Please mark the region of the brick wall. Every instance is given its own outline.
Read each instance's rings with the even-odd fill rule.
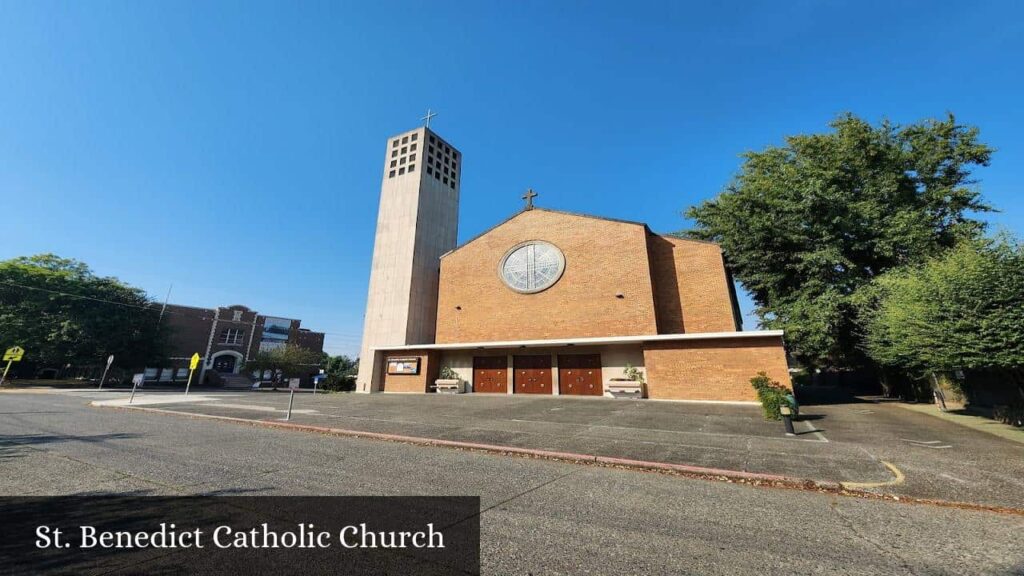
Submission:
[[[536,209],[521,213],[442,258],[436,338],[437,343],[655,334],[657,330],[649,264],[647,258],[647,229],[643,225]],[[546,240],[561,249],[566,259],[565,273],[557,283],[545,291],[533,294],[520,294],[505,286],[498,274],[499,261],[515,245],[528,240]]]
[[[664,334],[736,331],[738,325],[734,311],[733,298],[720,247],[715,244],[652,234],[648,238],[648,246],[657,312],[658,332]]]
[[[410,392],[423,393],[428,391],[430,386],[438,378],[439,368],[439,356],[438,351],[414,351],[392,352],[383,354],[383,368],[381,372],[383,376],[383,392]],[[387,374],[387,361],[392,358],[412,358],[415,357],[420,358],[420,370],[418,374],[412,375]]]
[[[646,343],[644,353],[648,398],[671,399],[738,401],[758,401],[749,380],[760,371],[764,371],[773,379],[787,386],[791,385],[781,336],[752,338]]]

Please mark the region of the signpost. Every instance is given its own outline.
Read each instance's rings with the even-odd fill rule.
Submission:
[[[13,346],[5,351],[3,358],[3,360],[8,362],[1,376],[0,374],[0,386],[2,386],[5,380],[12,363],[21,361],[25,351],[20,346]]]
[[[190,360],[190,370],[188,379],[186,387],[186,391],[185,395],[187,396],[189,392],[190,386],[194,371],[198,366],[200,361],[200,357],[198,353],[194,353]]]
[[[129,402],[130,405],[133,401],[137,387],[143,382],[144,378],[144,373],[137,373],[133,375],[132,381],[133,383],[132,393]]]
[[[300,379],[296,378],[292,378],[288,380],[288,385],[290,392],[289,402],[287,415],[285,420],[290,422],[292,410],[295,390],[299,388]]]
[[[99,385],[99,389],[102,389],[104,383],[109,369],[112,364],[114,359],[114,355],[112,354],[107,357],[106,366],[101,377]]]

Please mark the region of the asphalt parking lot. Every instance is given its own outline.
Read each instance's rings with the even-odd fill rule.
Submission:
[[[765,488],[568,463],[274,429],[172,415],[92,408],[88,401],[123,396],[120,392],[43,394],[18,392],[0,395],[0,495],[102,494],[297,495],[480,495],[482,562],[484,574],[746,574],[949,575],[973,574],[1014,575],[1024,570],[1024,517],[1019,515],[842,497],[831,494]],[[266,398],[269,403],[286,401],[284,394]]]
[[[842,483],[885,494],[1024,509],[1024,445],[889,404],[828,395],[804,406],[795,438],[784,436],[781,423],[764,421],[758,406],[581,398],[477,395],[410,395],[297,394],[291,422],[339,429],[391,434],[751,472]],[[188,414],[223,416],[255,420],[280,421],[287,410],[287,393],[253,392],[225,393],[202,391],[188,397],[162,393],[141,394],[135,405]]]

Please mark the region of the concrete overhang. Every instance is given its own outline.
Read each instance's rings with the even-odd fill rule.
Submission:
[[[596,345],[637,344],[653,342],[756,338],[761,337],[783,337],[784,330],[764,330],[760,331],[718,332],[675,334],[641,335],[560,339],[477,342],[383,346],[374,347],[373,351],[448,350],[484,349]]]

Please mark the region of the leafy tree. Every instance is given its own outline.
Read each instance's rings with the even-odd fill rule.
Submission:
[[[321,366],[324,370],[325,374],[331,377],[341,378],[344,377],[355,376],[358,369],[358,362],[345,355],[332,356],[326,353],[322,354]]]
[[[26,360],[42,365],[95,364],[102,363],[107,355],[114,354],[120,366],[142,366],[163,357],[166,335],[158,323],[159,309],[154,307],[143,291],[125,284],[115,278],[95,276],[86,264],[72,259],[63,259],[51,253],[27,257],[22,257],[0,262],[0,348],[19,345],[26,349]]]
[[[919,261],[953,247],[960,239],[977,237],[985,226],[971,214],[990,210],[972,184],[971,169],[988,164],[992,150],[978,140],[978,129],[957,124],[952,114],[944,120],[929,120],[902,127],[886,121],[875,127],[850,113],[833,120],[829,133],[789,136],[785,145],[746,153],[741,171],[719,196],[689,209],[686,214],[696,225],[687,236],[715,241],[723,247],[735,276],[752,295],[763,327],[786,330],[792,354],[810,366],[852,366],[863,362],[851,299],[856,291],[887,270]]]
[[[245,363],[244,370],[248,372],[257,372],[261,374],[267,371],[271,372],[275,387],[280,384],[283,378],[304,376],[318,369],[321,364],[322,353],[292,344],[286,345],[257,353],[254,357]]]
[[[358,370],[358,359],[354,360],[345,355],[331,356],[327,353],[323,353],[322,366],[327,377],[322,387],[326,390],[345,391],[354,390],[356,377]]]
[[[869,289],[862,290],[857,299],[864,336],[863,346],[869,356],[882,365],[919,373],[948,372],[959,369],[981,369],[1019,370],[1024,368],[1024,341],[1021,337],[1021,328],[1024,324],[1024,250],[1019,242],[1003,237],[994,241],[980,240],[964,243],[940,257],[931,259],[921,265],[893,271],[878,278]],[[1020,391],[1024,401],[1024,386]]]

